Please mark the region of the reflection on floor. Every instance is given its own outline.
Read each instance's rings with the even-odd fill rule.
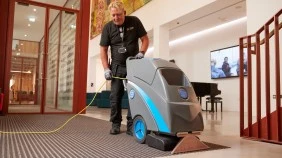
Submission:
[[[275,158],[281,158],[282,152],[282,145],[273,144],[269,143],[255,141],[244,139],[239,136],[239,112],[216,112],[218,113],[203,112],[203,116],[204,120],[205,128],[199,137],[203,141],[209,142],[222,145],[232,147],[228,149],[210,151],[202,152],[197,152],[186,154],[182,154],[170,156],[168,157],[179,158],[184,158],[188,157],[199,158],[207,158],[211,157],[216,158],[264,158],[268,157]],[[105,108],[89,107],[84,115],[104,120],[109,120],[110,109]],[[126,121],[126,116],[127,110],[123,110],[123,125]]]
[[[8,110],[9,113],[40,113],[40,107],[39,105],[29,104],[24,104],[18,105],[14,104],[10,104]],[[46,106],[44,111],[47,112],[71,112],[69,111],[68,111],[60,109],[55,109],[54,107],[50,107]]]
[[[10,104],[8,110],[9,113],[39,113],[40,111],[40,106],[38,105],[34,105],[26,104],[16,105]]]
[[[10,100],[10,105],[15,105],[19,104],[17,105],[22,104],[20,105],[29,104],[34,104],[34,101],[20,101],[22,102],[12,100],[11,102]]]

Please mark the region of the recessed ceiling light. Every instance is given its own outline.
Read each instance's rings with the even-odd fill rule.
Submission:
[[[35,20],[35,17],[29,17],[29,21],[31,22],[35,22],[36,18]]]
[[[33,10],[35,13],[37,11],[35,7]]]
[[[27,37],[27,34],[23,35],[26,37]]]
[[[29,28],[31,25],[32,24],[28,24]]]
[[[76,25],[72,24],[70,24],[70,28],[75,29],[76,27]]]
[[[225,29],[229,26],[230,26],[244,22],[246,22],[247,18],[248,17],[243,17],[241,18],[240,18],[236,20],[225,23],[211,28],[197,32],[180,38],[173,40],[169,42],[169,46],[173,46],[179,43],[181,43],[189,39],[192,39],[196,37],[216,31],[216,30]]]

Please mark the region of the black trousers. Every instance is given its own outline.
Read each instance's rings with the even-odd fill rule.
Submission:
[[[111,116],[110,120],[113,124],[121,126],[120,125],[122,120],[121,105],[122,97],[124,94],[125,89],[123,84],[123,80],[121,79],[119,79],[113,78],[111,82],[111,92],[110,96],[111,112]],[[123,78],[125,78],[127,74],[125,66],[115,65],[117,64],[111,64],[111,68],[113,76]],[[132,119],[130,111],[130,109],[128,106],[127,121],[127,126],[128,128],[132,126]]]

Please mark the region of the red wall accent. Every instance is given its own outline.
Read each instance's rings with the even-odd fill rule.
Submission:
[[[81,0],[80,19],[79,17],[81,24],[77,29],[81,32],[79,32],[78,41],[79,42],[77,45],[81,44],[80,45],[80,47],[77,47],[79,53],[79,57],[77,54],[75,58],[77,62],[79,60],[79,64],[78,62],[76,63],[75,68],[74,84],[75,94],[73,94],[79,96],[74,98],[74,106],[73,104],[74,109],[74,113],[77,113],[81,111],[86,105],[86,93],[87,75],[88,55],[89,36],[90,16],[90,1],[88,0]]]
[[[5,54],[6,50],[7,36],[8,18],[8,12],[9,0],[1,0],[0,3],[0,37],[1,37],[0,40],[0,88],[2,89],[2,93],[4,90],[4,86],[5,62]]]
[[[9,15],[10,1],[8,0],[1,0],[0,3],[0,38],[1,36],[0,41],[0,87],[2,91],[4,94],[8,92],[8,88],[7,84],[9,84],[9,80],[8,82],[7,79],[10,76],[6,76],[6,72],[9,62],[5,59],[7,58],[7,54],[6,51],[9,46],[7,40],[8,42],[9,30],[8,32],[9,20]],[[7,113],[8,109],[7,105],[8,103],[8,95],[5,95],[4,100],[2,111],[3,114]]]

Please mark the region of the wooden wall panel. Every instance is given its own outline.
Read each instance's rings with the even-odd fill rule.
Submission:
[[[20,40],[19,43],[18,51],[20,52],[34,54],[38,54],[39,46],[39,42],[35,42],[27,41]]]

